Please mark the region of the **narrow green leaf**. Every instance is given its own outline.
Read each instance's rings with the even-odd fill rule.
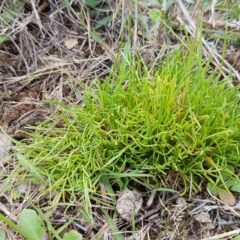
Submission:
[[[18,0],[11,3],[5,7],[4,7],[2,12],[1,14],[0,25],[1,27],[5,27],[12,23],[13,21],[16,17],[22,10],[24,6],[25,2],[24,0]]]
[[[109,180],[109,176],[103,175],[101,178],[101,180],[105,188],[105,189],[112,199],[116,201],[115,193],[114,192],[111,185]]]
[[[10,39],[5,35],[0,35],[0,44],[8,40]]]
[[[26,235],[25,234],[20,227],[16,224],[10,219],[9,218],[4,216],[4,215],[0,213],[0,221],[5,223],[6,224],[12,229],[13,229],[23,236],[24,237],[26,238]]]
[[[106,211],[102,209],[107,219],[109,225],[111,229],[111,231],[113,235],[115,240],[123,240],[124,238],[116,224],[116,220],[115,222],[114,219],[113,220]]]
[[[151,9],[153,10],[149,11],[149,14],[151,19],[154,23],[159,22],[159,18],[161,18],[163,14],[160,10],[156,9]]]
[[[32,163],[25,158],[24,155],[23,155],[19,153],[16,154],[16,155],[20,164],[27,170],[25,171],[27,171],[37,178],[42,180],[42,177]]]
[[[94,8],[98,6],[101,2],[101,0],[85,0],[85,4],[90,7]]]
[[[110,21],[111,21],[112,17],[110,14],[109,16],[107,16],[101,20],[95,25],[94,29],[96,30],[102,27],[103,26],[107,25]]]

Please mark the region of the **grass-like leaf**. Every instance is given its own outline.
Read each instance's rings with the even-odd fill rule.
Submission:
[[[34,128],[27,141],[18,144],[21,153],[48,183],[50,190],[59,190],[63,193],[70,191],[73,195],[76,191],[85,194],[86,204],[90,205],[89,193],[96,191],[99,181],[106,175],[111,179],[118,178],[122,175],[126,178],[125,171],[130,179],[131,173],[142,182],[146,173],[149,178],[155,179],[155,188],[173,186],[159,186],[156,176],[166,174],[170,170],[176,172],[183,182],[183,193],[197,191],[201,188],[201,182],[205,179],[220,185],[224,184],[224,175],[234,176],[233,169],[238,170],[240,162],[239,156],[240,138],[240,119],[239,100],[237,96],[238,88],[229,88],[226,81],[217,79],[215,73],[209,74],[209,63],[202,63],[201,54],[196,44],[190,52],[185,49],[178,49],[171,53],[158,68],[150,72],[138,61],[127,59],[123,60],[121,64],[115,64],[112,70],[112,74],[102,83],[97,80],[90,87],[85,89],[83,101],[80,105],[75,104],[68,106],[60,103],[55,105],[59,111],[55,111],[53,118],[48,120]]]

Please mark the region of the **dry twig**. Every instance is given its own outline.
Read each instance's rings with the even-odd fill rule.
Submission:
[[[221,55],[218,54],[217,51],[212,48],[206,40],[202,37],[202,39],[204,54],[208,58],[210,54],[213,58],[213,64],[217,67],[221,69],[222,67],[222,73],[225,78],[228,74],[233,74],[240,83],[240,74],[224,59],[222,59]],[[194,21],[191,17],[182,1],[181,0],[177,0],[181,10],[185,18],[186,23],[178,16],[177,18],[178,20],[181,24],[185,24],[185,26],[187,30],[192,37],[196,36],[196,32],[199,36],[200,35],[197,31],[196,25]],[[233,84],[229,82],[230,86],[233,86]]]

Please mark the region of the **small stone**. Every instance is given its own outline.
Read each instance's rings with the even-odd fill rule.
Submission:
[[[200,213],[194,216],[195,220],[202,223],[212,223],[212,221],[209,213],[207,212],[200,212]]]
[[[127,189],[125,190],[120,192],[118,197],[119,197],[116,204],[116,209],[120,216],[124,219],[128,221],[131,221],[132,217],[133,214],[135,217],[142,207],[143,201],[141,194],[135,191],[132,191]]]
[[[6,135],[0,133],[0,160],[3,160],[9,153],[9,151],[11,147],[12,143],[9,137]]]

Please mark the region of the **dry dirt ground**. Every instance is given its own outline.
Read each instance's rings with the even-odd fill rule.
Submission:
[[[95,9],[84,5],[82,1],[72,1],[71,6],[67,6],[59,1],[50,1],[46,0],[34,1],[27,0],[22,6],[21,10],[15,12],[11,21],[1,29],[1,35],[6,35],[9,39],[0,43],[0,125],[3,131],[19,141],[26,136],[19,130],[27,130],[27,125],[35,125],[52,114],[45,100],[55,99],[67,103],[78,100],[78,90],[82,88],[82,84],[89,84],[96,75],[103,80],[108,73],[116,55],[124,42],[132,41],[132,53],[139,53],[149,66],[153,63],[160,50],[164,53],[178,45],[179,41],[173,33],[162,24],[151,23],[148,12],[148,8],[156,8],[166,14],[165,18],[169,21],[172,27],[180,38],[184,39],[183,27],[187,27],[190,38],[193,31],[184,11],[179,5],[171,6],[166,13],[161,4],[157,5],[157,1],[142,1],[138,6],[138,13],[147,19],[148,29],[135,19],[133,13],[135,8],[134,1],[101,1]],[[134,234],[132,224],[117,216],[117,226],[127,239],[230,239],[239,234],[240,218],[240,198],[236,195],[236,204],[230,207],[218,199],[205,189],[190,199],[184,198],[175,193],[167,192],[152,192],[145,189],[142,195],[143,204],[135,219],[136,227]],[[207,29],[205,37],[217,56],[222,54],[223,41],[212,37],[213,33],[224,34],[226,25],[233,33],[233,40],[228,40],[225,59],[228,64],[223,75],[233,71],[235,75],[234,85],[239,84],[240,64],[240,38],[239,23],[225,21],[217,18],[225,12],[213,12],[213,6],[202,10],[203,14],[203,27]],[[94,206],[94,225],[90,225],[80,216],[73,220],[67,229],[75,229],[83,234],[84,239],[95,239],[103,233],[102,239],[115,239],[110,235],[111,230],[104,215],[98,211],[98,206]],[[22,199],[15,199],[0,187],[0,211],[6,215],[11,215],[11,219],[16,220],[18,213],[28,204]],[[58,228],[68,221],[74,214],[78,206],[77,202],[69,206],[63,204],[53,210],[50,218],[52,225]],[[0,227],[6,231],[8,239],[22,239],[11,229],[1,222]],[[12,1],[0,1],[0,8],[1,14]],[[193,20],[199,15],[200,7],[196,5],[195,11],[189,12]],[[109,215],[113,214],[116,203],[110,203]],[[175,176],[170,173],[165,181],[172,181],[173,186]],[[3,165],[1,171],[6,172],[11,170],[11,166]],[[46,206],[45,202],[39,202],[37,206]],[[185,1],[186,6],[189,1]]]

